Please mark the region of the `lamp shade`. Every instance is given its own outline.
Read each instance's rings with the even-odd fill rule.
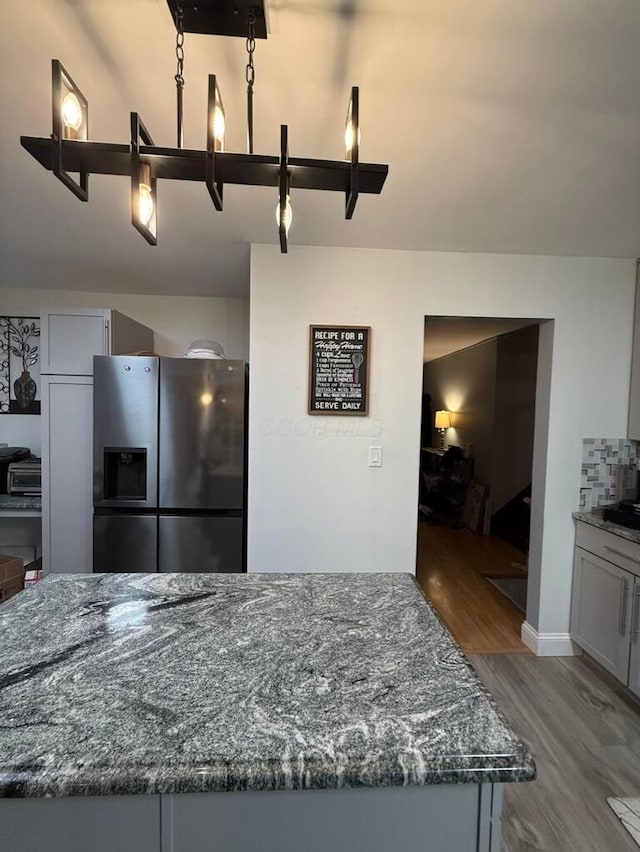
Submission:
[[[449,410],[440,410],[435,412],[435,425],[434,423],[436,429],[447,429],[451,427],[451,418]]]

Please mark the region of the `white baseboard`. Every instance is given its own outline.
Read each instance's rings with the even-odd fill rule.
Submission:
[[[526,620],[522,625],[521,630],[521,637],[524,644],[537,656],[572,656],[581,654],[582,652],[580,648],[572,642],[568,633],[540,633],[533,628]]]

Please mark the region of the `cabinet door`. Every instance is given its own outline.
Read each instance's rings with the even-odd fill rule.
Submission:
[[[633,593],[633,576],[609,562],[577,547],[575,551],[571,622],[571,637],[606,669],[623,682],[628,682],[630,618]]]
[[[640,578],[636,576],[634,584],[631,624],[631,648],[628,685],[633,692],[640,697],[640,588]]]
[[[165,846],[161,841],[160,795],[80,796],[46,798],[0,798],[0,823],[2,827],[2,849],[17,852],[73,852],[77,850],[96,852],[156,852]]]
[[[631,373],[629,403],[628,428],[628,438],[640,441],[640,264],[636,272],[636,294]]]
[[[91,376],[93,372],[93,355],[110,355],[109,310],[99,309],[65,308],[67,309],[52,309],[44,312],[41,317],[41,349],[42,355],[41,374],[79,375]]]
[[[42,445],[43,511],[43,567],[46,572],[67,573],[90,572],[92,567],[92,430],[93,395],[92,379],[88,377],[43,376],[42,381],[42,413],[43,441]]]

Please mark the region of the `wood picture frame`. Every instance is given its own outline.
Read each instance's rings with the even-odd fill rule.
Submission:
[[[367,416],[369,412],[369,390],[371,326],[334,325],[309,325],[309,359],[308,414],[327,416]]]
[[[487,497],[487,488],[476,481],[471,481],[469,484],[462,512],[462,523],[473,532],[478,534],[483,533],[484,516]]]

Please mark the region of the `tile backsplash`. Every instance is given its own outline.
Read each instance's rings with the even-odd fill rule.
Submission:
[[[638,448],[637,442],[624,439],[587,438],[583,440],[580,494],[580,509],[586,511],[622,500],[636,498],[636,463]]]

